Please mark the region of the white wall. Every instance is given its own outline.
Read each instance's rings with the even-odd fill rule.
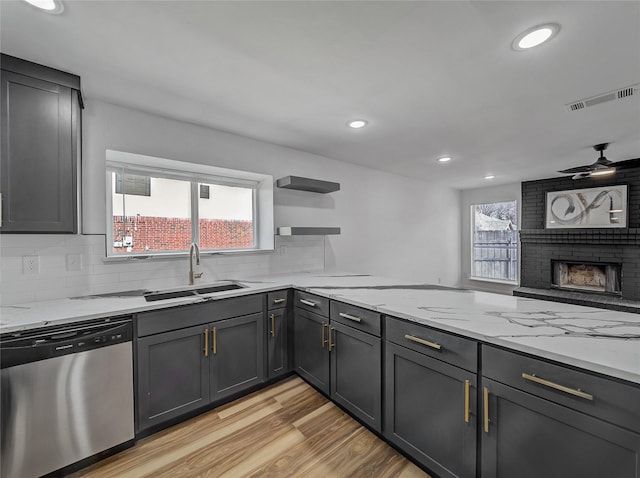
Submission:
[[[518,286],[508,284],[502,284],[493,282],[476,280],[470,279],[471,267],[471,219],[470,206],[476,204],[511,201],[516,200],[518,207],[518,218],[521,217],[521,183],[512,183],[504,185],[461,191],[461,222],[460,226],[461,230],[461,248],[460,252],[461,262],[461,279],[460,284],[462,287],[500,293],[511,294],[512,290]],[[519,222],[517,227],[520,228]]]
[[[275,253],[240,254],[209,257],[203,261],[204,279],[237,278],[250,275],[327,268],[449,285],[458,284],[460,271],[460,192],[445,186],[418,181],[171,119],[88,98],[83,115],[83,233],[88,236],[6,235],[2,236],[2,303],[13,303],[110,291],[136,287],[147,288],[169,287],[186,283],[186,259],[136,261],[112,263],[103,262],[106,224],[105,151],[109,149],[273,175],[276,178],[294,175],[341,182],[341,191],[324,195],[275,188],[275,226],[340,226],[343,234],[336,236],[300,238],[277,238]],[[41,255],[41,273],[36,275],[22,274],[21,255]],[[84,263],[81,271],[66,271],[67,254],[80,254]]]

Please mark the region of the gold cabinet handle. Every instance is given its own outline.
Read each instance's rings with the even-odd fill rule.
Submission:
[[[214,355],[218,354],[217,353],[217,330],[215,326],[213,329],[213,343],[212,350]]]
[[[579,389],[575,389],[558,384],[541,378],[533,374],[522,373],[522,378],[542,385],[575,396],[591,401],[594,399],[593,395],[586,393]]]
[[[271,329],[270,333],[272,337],[275,337],[275,314],[271,314]]]
[[[339,316],[359,323],[363,320],[359,317],[355,316],[345,313],[339,313]]]
[[[465,380],[464,385],[464,419],[465,423],[469,423],[470,415],[470,408],[469,410],[470,402],[470,382],[469,380]]]
[[[485,433],[489,433],[489,391],[487,387],[484,387],[483,392],[484,420],[484,431]]]
[[[300,299],[300,301],[301,303],[311,307],[316,307],[317,304],[314,302],[308,300],[302,299]]]
[[[425,340],[415,336],[406,334],[408,335],[403,336],[408,340],[424,345],[437,350],[441,350],[442,346],[439,344]]]
[[[325,338],[325,327],[328,325],[324,323],[326,322],[322,322],[322,332],[321,343],[321,347],[324,348],[327,341]]]
[[[205,329],[204,332],[204,353],[205,357],[208,357],[208,329]]]
[[[328,332],[329,338],[328,349],[330,353],[335,347],[335,341],[333,335],[334,331],[335,333],[335,328],[331,327],[328,327]]]
[[[273,299],[273,304],[279,304],[284,302],[287,300],[284,298]]]

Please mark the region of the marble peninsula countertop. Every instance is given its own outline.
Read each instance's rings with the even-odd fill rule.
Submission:
[[[238,279],[246,288],[211,295],[147,302],[142,296],[122,297],[105,297],[91,296],[13,305],[1,305],[0,310],[0,333],[4,334],[46,326],[131,313],[270,291],[291,287],[379,312],[388,315],[405,319],[488,343],[527,353],[605,375],[640,384],[640,314],[593,308],[562,303],[431,285],[367,275],[323,272],[316,272]]]

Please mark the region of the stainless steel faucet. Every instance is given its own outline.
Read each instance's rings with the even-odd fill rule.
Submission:
[[[201,277],[203,273],[202,272],[198,273],[194,273],[193,264],[193,260],[194,252],[195,250],[196,265],[200,265],[200,251],[198,245],[195,243],[191,243],[189,253],[189,285],[193,285],[196,279]]]

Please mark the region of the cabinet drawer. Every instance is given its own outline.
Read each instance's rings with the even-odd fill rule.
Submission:
[[[380,338],[381,332],[381,317],[379,313],[341,302],[331,301],[330,306],[330,314],[331,322],[337,322],[374,335]]]
[[[482,345],[483,376],[487,377],[515,388],[619,425],[640,432],[640,387],[569,368],[558,364],[489,346]]]
[[[295,307],[303,308],[321,316],[328,317],[329,315],[329,299],[305,292],[296,290],[294,296],[294,303]]]
[[[389,341],[473,372],[477,372],[477,343],[472,340],[462,338],[445,332],[441,332],[423,325],[386,316],[386,339]]]
[[[288,290],[282,290],[280,291],[276,291],[268,293],[267,298],[267,307],[269,310],[274,309],[283,308],[287,306],[288,300]]]

